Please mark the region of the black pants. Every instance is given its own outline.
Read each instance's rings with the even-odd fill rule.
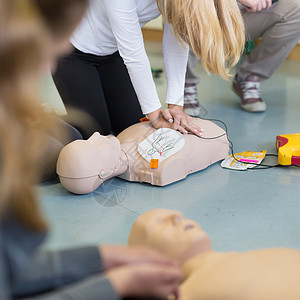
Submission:
[[[100,56],[84,53],[76,49],[70,55],[59,60],[57,70],[53,76],[54,81],[57,88],[69,114],[72,108],[78,109],[88,114],[91,118],[90,124],[79,124],[73,120],[67,120],[81,132],[84,138],[88,138],[93,132],[98,131],[103,135],[107,135],[111,133],[117,134],[126,128],[138,122],[143,115],[126,67],[118,52],[107,56]]]
[[[57,118],[57,123],[58,129],[63,136],[59,136],[50,135],[45,132],[42,133],[44,137],[45,143],[47,143],[48,147],[46,151],[42,157],[37,157],[37,163],[39,167],[39,181],[42,182],[53,180],[57,178],[56,169],[57,162],[60,152],[63,148],[65,146],[73,141],[77,140],[82,138],[81,134],[73,127],[61,120]]]

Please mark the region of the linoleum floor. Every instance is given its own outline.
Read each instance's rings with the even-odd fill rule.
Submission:
[[[47,248],[58,248],[91,244],[126,244],[131,225],[139,214],[154,208],[169,208],[181,211],[186,217],[196,220],[210,235],[214,249],[220,251],[241,251],[269,247],[292,247],[300,249],[300,168],[286,167],[265,170],[235,171],[223,169],[216,163],[205,170],[189,176],[184,180],[162,188],[140,183],[131,183],[115,178],[106,182],[93,193],[81,196],[71,194],[64,189],[58,181],[50,182],[38,186],[43,211],[49,223],[50,233],[46,244]],[[268,106],[267,112],[254,114],[240,110],[238,98],[231,90],[231,81],[225,81],[218,77],[206,75],[199,64],[197,71],[201,78],[201,83],[198,88],[199,101],[207,111],[206,117],[220,119],[227,124],[229,136],[234,145],[234,152],[265,150],[269,153],[276,153],[275,144],[276,135],[300,132],[300,62],[286,61],[269,80],[262,85],[262,95]],[[63,112],[63,106],[49,77],[44,80],[42,87],[45,100],[57,110]],[[152,67],[161,68],[163,63],[160,45],[148,42],[147,47]],[[161,100],[165,97],[166,81],[163,74],[162,78],[155,79]],[[277,162],[268,159],[268,163]]]

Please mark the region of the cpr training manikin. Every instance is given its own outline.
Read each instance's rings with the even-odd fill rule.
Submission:
[[[179,300],[284,300],[300,300],[300,250],[285,248],[275,248],[256,250],[245,252],[229,252],[225,253],[217,252],[212,249],[209,237],[195,221],[187,219],[178,211],[163,209],[155,209],[147,212],[137,218],[132,227],[129,237],[129,246],[147,246],[153,248],[170,257],[180,262],[183,275],[182,281],[179,291]]]
[[[158,186],[164,186],[183,179],[188,175],[206,168],[210,165],[225,158],[229,150],[229,143],[225,131],[214,123],[210,121],[197,118],[193,118],[194,124],[202,128],[203,132],[202,138],[192,134],[183,135],[177,131],[166,128],[156,129],[151,126],[149,122],[142,122],[131,126],[123,131],[117,137],[111,136],[103,136],[96,132],[87,140],[77,140],[64,147],[59,156],[57,164],[57,172],[63,186],[72,193],[79,194],[84,194],[92,192],[98,188],[102,183],[110,178],[117,176],[129,181],[143,182]]]

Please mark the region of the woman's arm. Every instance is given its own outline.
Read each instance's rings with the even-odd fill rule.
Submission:
[[[73,284],[61,289],[48,293],[43,294],[38,296],[32,296],[19,299],[28,300],[85,300],[106,299],[113,300],[117,300],[121,299],[107,278],[103,276],[96,275],[78,283]]]
[[[175,36],[173,29],[171,25],[165,22],[164,26],[163,43],[163,51],[165,71],[167,79],[167,90],[166,103],[172,105],[183,106],[184,100],[184,91],[185,77],[187,65],[188,58],[189,48],[184,42],[180,43]]]
[[[0,227],[0,299],[8,299],[10,292],[9,280],[8,279],[9,273],[7,269],[7,264],[5,254],[4,248],[3,250],[4,240],[2,234],[1,225]]]
[[[181,278],[181,273],[178,267],[172,266],[166,266],[146,264],[136,264],[129,266],[125,266],[113,269],[107,273],[107,277],[95,276],[88,278],[88,279],[51,292],[36,296],[32,296],[20,299],[33,300],[33,299],[46,300],[86,300],[103,299],[116,300],[131,297],[152,297],[156,299],[166,299],[168,295],[172,294],[176,295],[178,290],[179,285]]]
[[[160,109],[161,106],[156,89],[152,76],[149,60],[144,47],[144,43],[138,15],[137,13],[136,0],[103,0],[105,5],[107,16],[113,33],[117,43],[120,54],[126,65],[133,85],[139,100],[143,113],[148,114]]]
[[[166,102],[168,105],[168,109],[163,110],[163,117],[167,120],[172,120],[172,128],[181,132],[182,133],[190,132],[199,136],[202,136],[202,129],[194,124],[191,117],[183,112],[185,77],[189,51],[189,47],[184,42],[180,43],[176,37],[172,26],[165,21],[164,27],[163,44],[164,63],[167,80],[167,93]]]
[[[139,267],[133,267],[144,263],[165,269],[168,268],[177,268],[177,264],[172,261],[168,258],[153,250],[142,247],[134,247],[107,245],[108,246],[90,247],[58,251],[38,252],[31,261],[27,269],[21,272],[12,268],[12,287],[14,296],[21,297],[39,294],[58,289],[63,288],[54,295],[78,293],[85,291],[86,285],[95,285],[94,281],[98,282],[99,286],[105,286],[104,290],[113,293],[110,289],[110,285],[104,277],[99,277],[101,272],[105,271],[116,290],[122,295],[123,293],[123,288],[118,288],[121,283],[125,281],[120,274],[131,274],[123,277],[129,279],[136,276],[134,271],[139,271]],[[99,274],[90,282],[88,278],[96,274]],[[75,284],[71,289],[66,285]],[[131,269],[120,267],[133,266]],[[76,284],[84,280],[84,284]],[[111,271],[120,268],[118,272]],[[135,282],[138,280],[134,279],[129,282]],[[100,289],[96,289],[97,293]]]
[[[12,284],[13,294],[16,296],[23,296],[41,293],[59,288],[72,283],[77,282],[95,274],[99,274],[103,268],[100,253],[98,247],[91,246],[82,248],[58,251],[39,252],[35,254],[28,267],[24,272],[19,272],[16,270],[12,274]]]
[[[97,275],[90,276],[85,279],[73,283],[56,289],[51,292],[41,294],[41,291],[34,289],[26,294],[22,293],[15,295],[21,299],[60,300],[71,300],[108,299],[112,300],[126,297],[135,296],[139,297],[150,296],[164,298],[171,293],[176,293],[181,277],[181,273],[178,265],[154,250],[138,247],[105,246],[100,248],[103,257],[104,265],[107,270],[105,276]],[[124,257],[122,259],[122,252]]]

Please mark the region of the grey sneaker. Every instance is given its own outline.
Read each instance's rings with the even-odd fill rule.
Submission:
[[[265,111],[267,107],[265,102],[261,99],[260,92],[260,78],[254,75],[250,75],[244,80],[240,78],[239,78],[237,74],[234,79],[232,84],[232,88],[233,92],[239,96],[241,100],[241,108],[246,111],[251,112],[263,112]]]
[[[186,84],[184,90],[184,102],[183,111],[188,115],[197,117],[201,115],[201,108],[200,104],[198,100],[197,91],[197,85],[195,84]]]

